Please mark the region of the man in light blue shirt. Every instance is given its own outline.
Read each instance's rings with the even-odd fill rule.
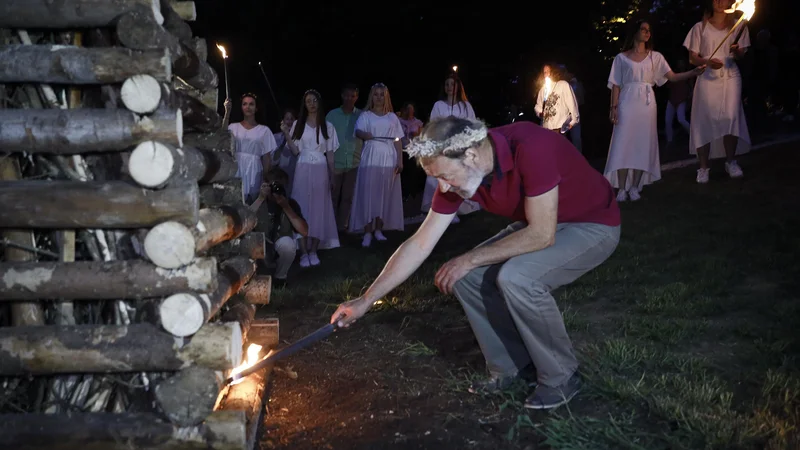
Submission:
[[[332,193],[332,199],[339,230],[347,229],[354,194],[358,165],[363,142],[354,136],[355,125],[361,110],[355,107],[359,92],[358,87],[353,84],[347,84],[341,90],[342,106],[332,110],[327,115],[325,119],[335,127],[340,146],[334,154],[334,189]]]

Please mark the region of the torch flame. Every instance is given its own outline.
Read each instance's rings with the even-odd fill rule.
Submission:
[[[732,13],[736,11],[742,11],[745,20],[750,20],[755,12],[755,0],[736,0],[730,9],[724,11],[727,13]]]
[[[228,56],[226,51],[224,47],[219,44],[216,44],[216,46],[220,51],[221,52],[224,59],[227,59]]]
[[[458,71],[458,66],[456,65],[455,64],[452,68],[453,71],[456,72]]]
[[[250,344],[246,352],[247,356],[246,360],[239,366],[233,369],[232,370],[230,376],[237,374],[254,365],[260,360],[259,356],[262,346],[257,344]],[[234,381],[230,384],[233,385],[238,384],[244,380],[244,377]]]
[[[545,101],[548,98],[549,94],[552,90],[552,81],[551,79],[548,75],[546,78],[545,76],[545,82],[544,89],[545,89],[544,93],[544,97]]]

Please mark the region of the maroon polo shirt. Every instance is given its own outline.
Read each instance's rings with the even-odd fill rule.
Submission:
[[[575,223],[584,222],[618,226],[621,222],[619,208],[611,185],[598,171],[591,167],[587,161],[565,137],[530,122],[517,122],[512,124],[490,129],[488,134],[495,148],[495,166],[493,174],[487,176],[472,199],[480,204],[486,211],[518,221],[526,221],[524,206],[525,197],[536,197],[559,185],[558,210],[558,223]],[[464,200],[454,192],[443,193],[437,188],[432,201],[432,210],[442,214],[454,214]]]

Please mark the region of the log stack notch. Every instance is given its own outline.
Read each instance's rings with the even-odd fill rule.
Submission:
[[[188,23],[198,16],[194,2],[173,0],[7,0],[0,2],[0,376],[4,377],[4,401],[0,403],[0,448],[159,448],[255,449],[270,373],[269,369],[233,386],[223,386],[229,375],[266,354],[278,341],[278,319],[256,319],[256,307],[270,303],[271,278],[257,271],[257,261],[269,255],[264,234],[256,231],[257,217],[243,201],[233,140],[219,113],[219,76],[208,62],[208,43],[194,34]]]

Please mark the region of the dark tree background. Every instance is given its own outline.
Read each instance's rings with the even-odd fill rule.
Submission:
[[[229,52],[228,69],[234,103],[247,90],[258,94],[265,123],[275,129],[282,108],[300,108],[302,92],[313,87],[321,92],[327,110],[339,105],[339,87],[346,82],[357,83],[362,91],[359,106],[364,106],[370,86],[379,81],[389,86],[395,111],[406,101],[416,102],[419,117],[425,121],[449,70],[456,64],[477,114],[491,125],[504,124],[508,107],[513,103],[522,108],[525,119],[531,120],[535,80],[542,64],[547,61],[563,62],[583,82],[588,95],[582,113],[585,153],[590,156],[603,156],[607,150],[611,129],[606,117],[609,91],[605,86],[611,61],[622,45],[632,22],[644,17],[652,21],[656,49],[664,53],[671,64],[687,55],[681,44],[692,25],[701,19],[700,0],[624,0],[472,3],[449,0],[378,2],[363,0],[338,1],[240,0],[236,1],[196,0],[199,20],[191,24],[195,34],[225,45]],[[777,43],[788,26],[796,26],[797,2],[786,0],[757,0],[757,13],[749,27],[752,35],[764,27],[770,28]],[[279,103],[277,109],[257,65],[261,61]],[[222,74],[222,58],[213,46],[208,60]],[[660,105],[667,89],[657,89]],[[234,107],[234,121],[239,108]]]

